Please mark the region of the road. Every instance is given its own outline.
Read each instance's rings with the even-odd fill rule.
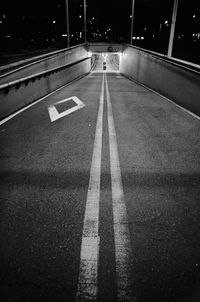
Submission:
[[[1,125],[0,130],[0,153],[1,215],[0,234],[1,238],[0,255],[0,283],[1,301],[25,302],[104,301],[167,302],[199,301],[200,269],[200,150],[200,121],[171,102],[150,90],[127,79],[119,74],[111,56],[107,56],[107,69],[103,71],[103,58],[99,57],[95,70],[84,78],[67,85]]]

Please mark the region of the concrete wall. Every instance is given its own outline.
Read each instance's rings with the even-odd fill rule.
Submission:
[[[123,44],[115,43],[89,43],[87,47],[88,47],[88,51],[90,51],[94,53],[98,52],[102,53],[103,52],[122,52],[124,48],[124,46]]]
[[[8,83],[9,82],[37,73],[54,68],[64,65],[76,62],[77,61],[86,58],[88,54],[85,43],[81,45],[75,46],[70,48],[64,49],[43,55],[21,61],[15,64],[15,68],[10,71],[3,72],[5,73],[0,76],[0,84]],[[9,70],[9,65],[4,66],[5,70]],[[14,64],[9,64],[12,65]]]
[[[173,59],[169,60],[164,57],[154,53],[132,47],[127,47],[121,56],[120,63],[120,72],[126,76],[134,80],[147,86],[174,101],[178,104],[190,110],[200,116],[200,68],[193,71],[193,67],[190,63],[182,65]]]
[[[25,80],[16,81],[9,84],[3,85],[0,86],[0,120],[17,110],[30,103],[42,97],[73,80],[78,78],[86,74],[90,71],[91,65],[91,59],[87,57],[86,58],[75,63],[67,66],[52,70],[48,72],[44,72],[40,75],[35,76],[33,75]],[[78,56],[80,53],[79,51],[77,56],[75,54],[74,58]]]

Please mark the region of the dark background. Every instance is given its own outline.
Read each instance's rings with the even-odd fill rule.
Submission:
[[[57,49],[66,47],[67,43],[67,38],[62,34],[66,34],[66,25],[65,0],[56,0],[52,1],[44,0],[26,1],[0,0],[0,40],[1,54],[17,52],[21,52],[43,50]],[[88,41],[110,41],[130,43],[130,35],[132,4],[132,0],[87,0],[87,37]],[[168,45],[173,5],[173,0],[135,0],[135,7],[133,39],[133,45],[141,47],[166,54]],[[174,45],[173,56],[175,56],[200,64],[200,1],[194,0],[179,0],[179,4]],[[75,45],[83,42],[83,0],[69,0],[70,38],[71,45]]]

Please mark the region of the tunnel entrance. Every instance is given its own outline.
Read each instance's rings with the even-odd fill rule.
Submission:
[[[114,72],[118,72],[119,70],[120,53],[115,53],[103,52],[101,53],[92,53],[92,71],[101,71]]]

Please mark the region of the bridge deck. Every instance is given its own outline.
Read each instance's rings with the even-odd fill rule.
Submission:
[[[183,297],[189,297],[188,301],[197,298],[195,291],[199,281],[200,251],[200,206],[199,202],[200,190],[200,151],[199,120],[153,92],[121,76],[114,66],[112,59],[107,57],[107,70],[102,71],[103,62],[101,57],[95,70],[87,76],[63,88],[0,126],[1,228],[1,249],[0,253],[1,265],[1,292],[6,301],[74,301],[78,291],[78,299],[84,301],[96,301],[119,301],[183,301]],[[76,98],[60,103],[58,102],[75,96],[83,103],[78,103]],[[78,110],[70,113],[69,109],[76,106]]]

